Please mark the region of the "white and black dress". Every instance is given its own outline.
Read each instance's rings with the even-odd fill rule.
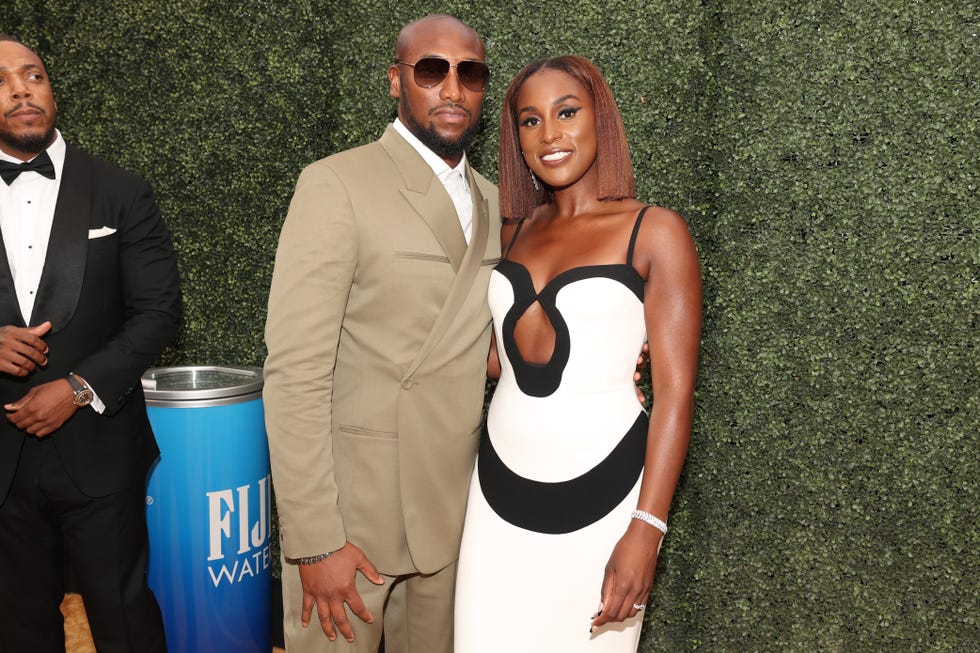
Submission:
[[[470,490],[459,564],[455,613],[455,653],[635,652],[638,644],[642,615],[589,632],[590,620],[598,607],[604,568],[614,547],[627,528],[638,498],[647,438],[647,416],[638,401],[633,380],[637,355],[646,337],[643,303],[644,281],[632,266],[633,248],[645,208],[637,216],[624,263],[576,267],[562,272],[537,293],[526,267],[505,257],[492,274],[488,292],[502,372],[489,411]],[[556,333],[553,355],[545,365],[524,361],[513,336],[518,319],[538,301]]]

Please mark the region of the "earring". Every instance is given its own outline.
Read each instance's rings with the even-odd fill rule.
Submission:
[[[533,172],[529,170],[529,172],[533,186],[535,190],[536,191],[540,191],[541,189],[538,181],[536,177]]]

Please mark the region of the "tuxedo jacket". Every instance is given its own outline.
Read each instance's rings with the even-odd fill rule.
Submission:
[[[0,373],[0,405],[17,400],[32,387],[75,372],[87,381],[107,407],[102,415],[90,407],[78,409],[61,428],[49,435],[73,481],[83,493],[97,498],[145,482],[145,475],[159,452],[147,419],[140,378],[175,335],[180,317],[180,292],[177,268],[169,233],[161,220],[150,186],[143,180],[68,145],[49,243],[30,325],[50,321],[48,364],[21,378]],[[5,419],[0,419],[0,503],[7,496],[25,436]],[[28,326],[18,303],[4,246],[0,248],[0,325]]]
[[[280,238],[269,301],[264,399],[283,554],[292,559],[340,549],[349,539],[385,574],[434,573],[457,558],[468,486],[480,433],[490,327],[486,294],[490,273],[500,256],[497,188],[469,167],[466,171],[474,206],[471,242],[467,246],[454,205],[438,178],[411,145],[390,126],[379,141],[314,162],[300,176]]]

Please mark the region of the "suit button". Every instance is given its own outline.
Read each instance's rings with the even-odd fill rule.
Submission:
[[[401,387],[404,389],[408,390],[414,387],[414,381],[410,379],[407,379],[402,382]]]

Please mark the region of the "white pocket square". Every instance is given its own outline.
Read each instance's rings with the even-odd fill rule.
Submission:
[[[116,232],[116,229],[108,227],[103,227],[96,229],[90,229],[88,232],[88,239],[94,239],[103,237],[108,236]]]

